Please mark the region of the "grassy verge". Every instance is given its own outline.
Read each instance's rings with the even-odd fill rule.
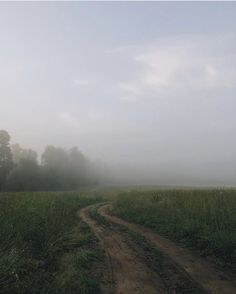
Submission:
[[[87,195],[80,196],[78,193],[34,193],[14,194],[0,194],[0,293],[10,294],[11,293],[28,293],[32,294],[37,293],[100,293],[100,281],[101,275],[98,269],[100,264],[103,259],[103,254],[98,244],[97,240],[88,227],[78,218],[77,213],[78,209],[84,206],[99,202],[99,198],[88,197]]]
[[[134,192],[122,193],[114,205],[114,213],[123,218],[149,227],[164,235],[166,235],[173,239],[181,241],[182,243],[197,249],[203,256],[212,256],[218,263],[234,271],[236,270],[236,190],[185,190],[163,191]]]

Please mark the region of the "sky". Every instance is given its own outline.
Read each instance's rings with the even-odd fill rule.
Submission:
[[[184,185],[236,185],[236,16],[236,2],[53,2],[0,2],[0,129],[5,129],[10,133],[13,143],[19,143],[22,147],[36,149],[40,155],[47,144],[68,148],[76,146],[92,160],[99,160],[116,170],[116,176],[141,183]]]

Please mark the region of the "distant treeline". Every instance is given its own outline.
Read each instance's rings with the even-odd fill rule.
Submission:
[[[96,185],[100,179],[98,179],[97,166],[93,163],[92,163],[75,147],[69,150],[64,149],[52,146],[47,146],[41,157],[40,164],[37,158],[37,154],[34,150],[21,148],[19,144],[10,145],[10,136],[6,130],[0,130],[0,191],[28,191],[63,190],[75,190],[84,187],[88,187]]]

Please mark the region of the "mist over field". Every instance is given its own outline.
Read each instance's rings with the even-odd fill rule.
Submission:
[[[236,2],[129,1],[28,1],[0,2],[0,293],[9,294],[119,294],[152,294],[156,293],[201,294],[236,294],[236,82]]]
[[[75,146],[96,166],[105,177],[108,184],[194,185],[236,185],[236,179],[236,43],[236,2],[199,2],[110,3],[60,2],[14,3],[0,2],[0,129],[6,130],[11,135],[11,145],[18,143],[23,148],[36,150],[39,162],[46,146],[51,145],[69,150]]]

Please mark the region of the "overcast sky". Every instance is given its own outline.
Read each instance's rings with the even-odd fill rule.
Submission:
[[[58,2],[18,3],[0,2],[0,129],[6,129],[12,137],[12,143],[18,143],[24,147],[30,147],[41,153],[47,143],[68,148],[76,145],[93,160],[99,159],[112,166],[126,166],[126,170],[136,169],[138,177],[144,176],[153,183],[186,184],[236,184],[236,16],[236,2],[230,2],[136,2],[66,3]]]

